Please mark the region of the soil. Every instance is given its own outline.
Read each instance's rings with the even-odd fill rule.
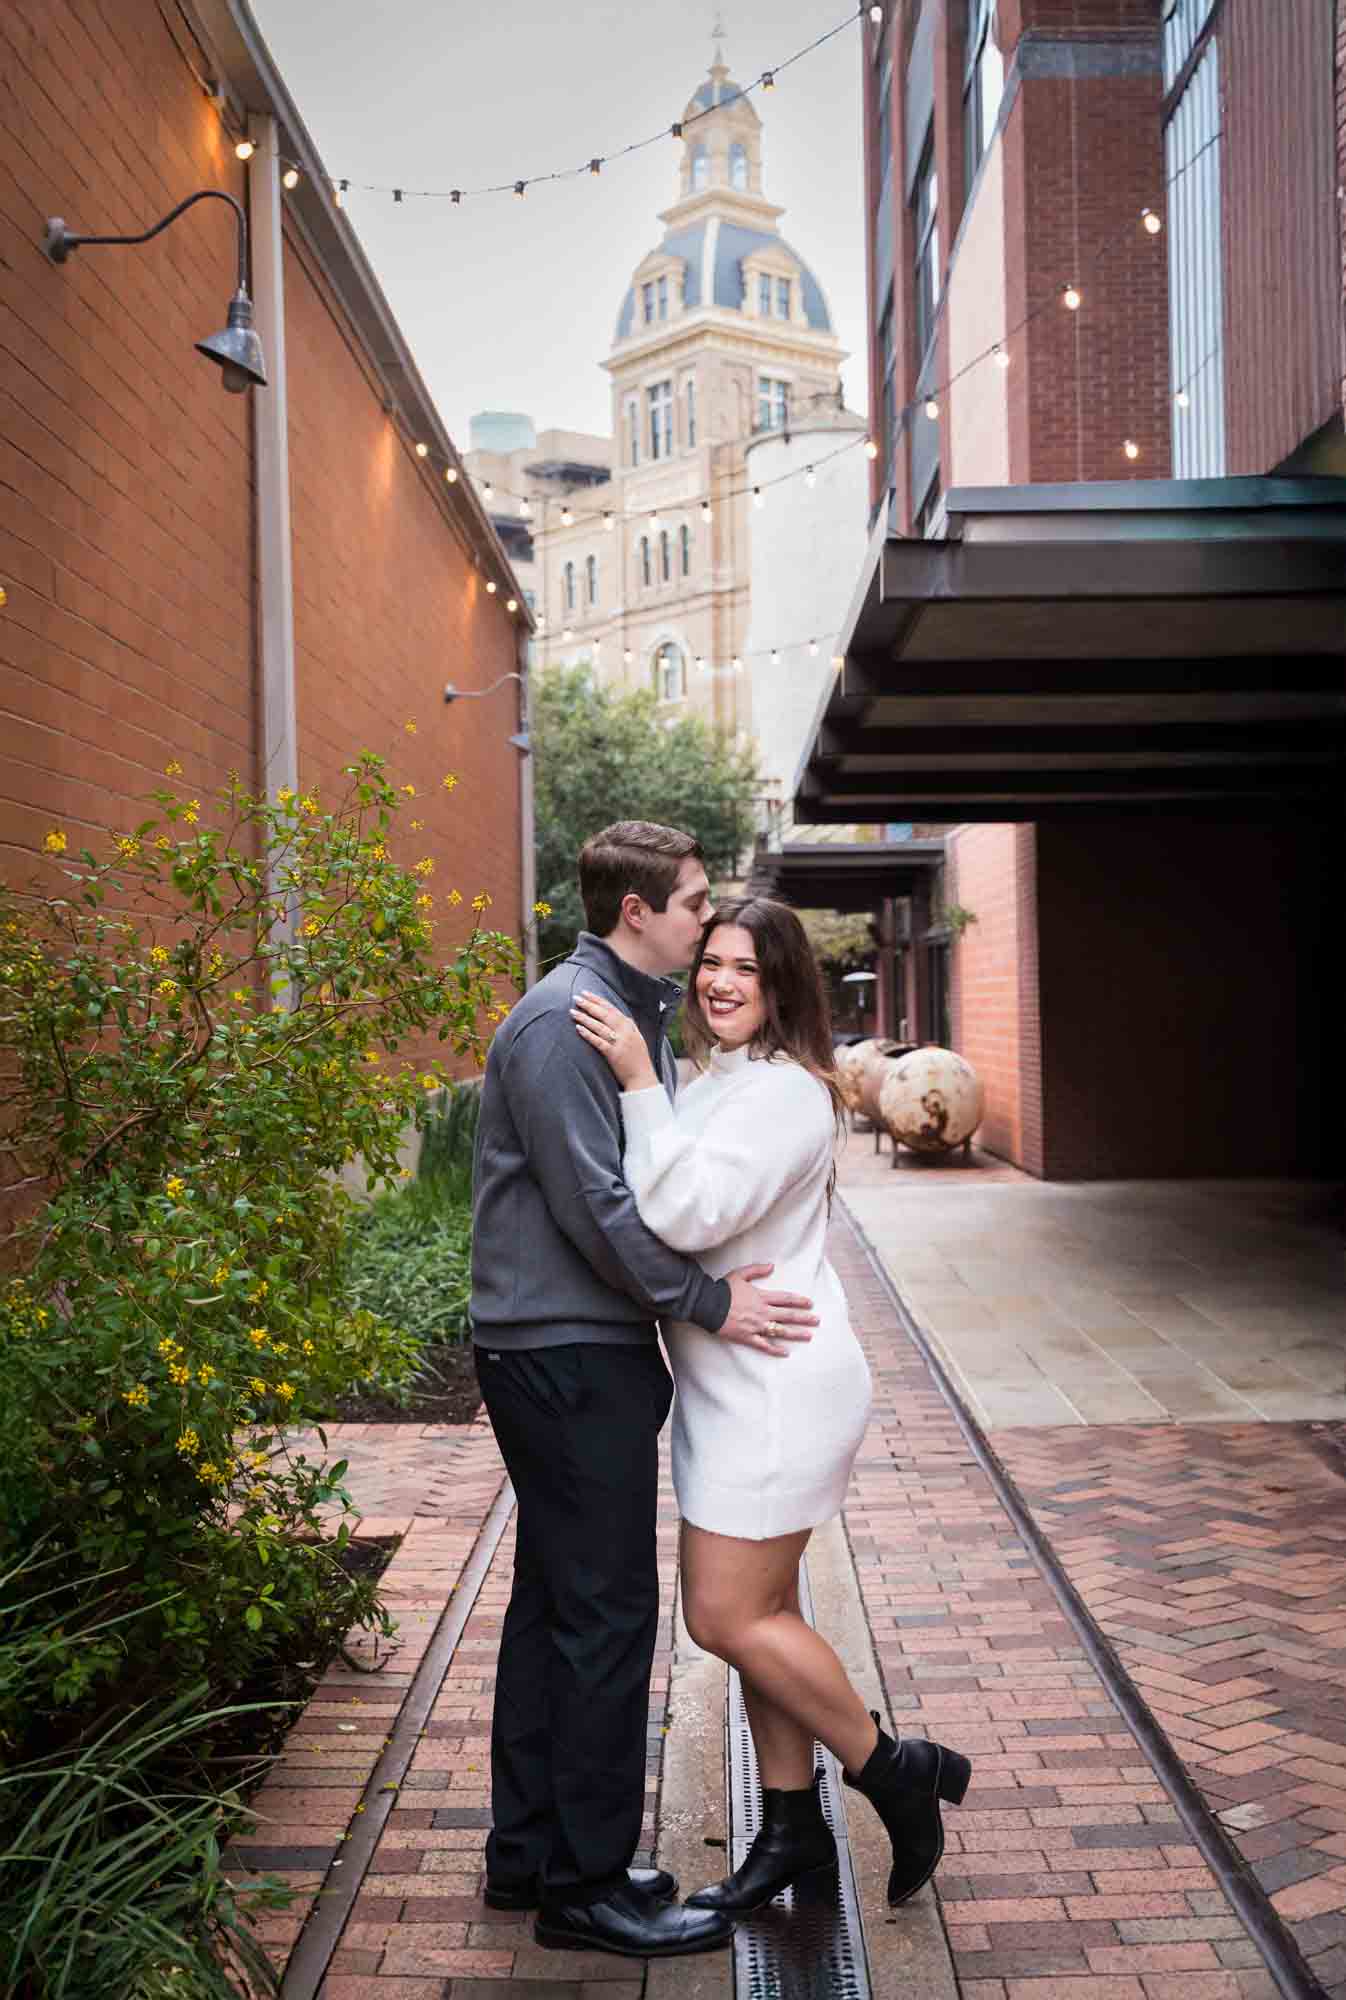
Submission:
[[[399,1424],[467,1424],[476,1416],[481,1404],[471,1341],[427,1347],[422,1371],[406,1405],[373,1392],[345,1398],[335,1409],[333,1421]]]

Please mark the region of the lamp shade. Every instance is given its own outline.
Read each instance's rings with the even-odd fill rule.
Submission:
[[[229,304],[227,329],[195,343],[197,350],[222,366],[222,386],[231,393],[241,393],[251,386],[266,386],[267,379],[261,342],[253,326],[253,307],[247,294],[241,287]]]

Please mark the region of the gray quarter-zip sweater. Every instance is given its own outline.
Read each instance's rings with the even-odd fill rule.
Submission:
[[[635,1019],[671,1099],[678,1075],[664,1025],[682,997],[677,985],[629,967],[602,939],[584,931],[574,953],[521,998],[493,1040],[486,1067],[474,1165],[474,1217],[471,1314],[476,1342],[496,1350],[534,1349],[572,1343],[625,1344],[655,1341],[658,1318],[689,1321],[716,1332],[729,1314],[730,1287],[661,1242],[644,1226],[623,1175],[619,1086],[604,1058],[581,1038],[569,1013],[574,993],[587,987]]]

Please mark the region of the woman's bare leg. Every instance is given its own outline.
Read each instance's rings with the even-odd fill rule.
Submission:
[[[797,1606],[797,1565],[809,1538],[808,1530],[760,1542],[720,1536],[684,1523],[682,1529],[682,1584],[684,1617],[693,1641],[735,1666],[752,1691],[764,1724],[764,1741],[759,1743],[754,1721],[754,1741],[770,1760],[774,1782],[781,1789],[798,1788],[811,1782],[812,1740],[820,1740],[853,1773],[862,1769],[878,1741],[876,1727],[830,1646],[804,1622]],[[795,1726],[793,1738],[772,1720],[772,1709]],[[798,1779],[800,1743],[806,1743],[804,1775]],[[778,1756],[785,1778],[776,1776]]]
[[[811,1786],[814,1766],[814,1739],[811,1733],[770,1700],[765,1692],[740,1673],[744,1703],[755,1748],[760,1781],[764,1789],[801,1790]],[[798,1565],[782,1608],[799,1614]]]

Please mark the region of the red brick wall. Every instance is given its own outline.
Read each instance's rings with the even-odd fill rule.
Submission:
[[[0,56],[5,90],[0,162],[0,571],[9,602],[0,615],[0,868],[11,881],[31,877],[45,829],[58,822],[76,845],[140,816],[140,802],[175,756],[190,790],[206,798],[234,768],[257,783],[260,730],[249,398],[223,394],[218,371],[192,343],[222,325],[233,284],[234,226],[220,204],[204,204],[144,248],[82,250],[58,270],[39,248],[45,217],[57,213],[83,232],[139,230],[197,187],[217,186],[245,198],[245,171],[152,0],[122,0],[113,14],[65,0],[19,0],[0,11]],[[427,825],[406,849],[436,856],[435,890],[489,891],[501,929],[520,930],[518,816],[517,685],[479,703],[443,704],[443,682],[479,687],[515,665],[512,624],[500,598],[489,598],[431,470],[416,460],[383,411],[383,394],[337,302],[297,241],[287,242],[286,267],[300,775],[330,790],[340,764],[364,746],[392,755]],[[461,777],[452,799],[440,787],[448,769]],[[442,923],[446,940],[464,925],[463,914]]]
[[[1339,1101],[1342,1061],[1337,983],[1328,975],[1342,847],[1319,822],[1213,823],[1155,817],[1037,827],[1045,1142],[1042,1170],[1050,1179],[1308,1173],[1330,1171],[1331,1107]]]
[[[1016,877],[1016,828],[1011,825],[962,825],[949,836],[945,894],[948,902],[959,904],[976,916],[953,945],[950,957],[954,1046],[977,1071],[985,1090],[985,1112],[978,1143],[1017,1163],[1022,1162],[1023,1104],[1021,1085],[1021,1023],[1019,973],[1022,936]]]

